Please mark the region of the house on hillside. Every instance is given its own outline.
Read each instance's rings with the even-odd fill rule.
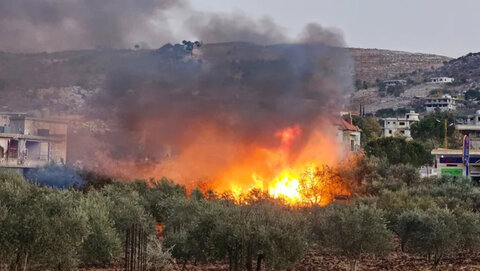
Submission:
[[[22,173],[27,169],[44,166],[51,164],[63,164],[66,162],[67,142],[67,124],[64,120],[55,119],[37,118],[24,113],[0,113],[0,167],[14,169]]]
[[[408,139],[412,139],[410,128],[412,124],[419,121],[419,114],[414,111],[411,111],[408,113],[404,115],[406,116],[393,118],[394,117],[386,118],[382,118],[383,125],[382,130],[382,137],[397,136],[402,136]]]
[[[359,151],[361,148],[361,129],[353,124],[351,116],[348,122],[342,118],[340,118],[334,123],[337,128],[337,137],[338,141],[342,146],[344,151]]]
[[[434,78],[430,78],[430,83],[441,84],[447,83],[451,83],[454,82],[454,78],[448,77],[432,77]]]
[[[386,87],[395,86],[393,87],[398,86],[403,86],[407,85],[407,81],[405,80],[386,80],[388,81],[383,81],[383,82]]]
[[[425,98],[424,101],[424,106],[426,111],[429,112],[433,112],[437,110],[442,111],[455,111],[456,109],[456,99],[451,96],[451,95],[446,94],[441,97],[437,97]]]

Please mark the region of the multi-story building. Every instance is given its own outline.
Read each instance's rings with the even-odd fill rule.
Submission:
[[[403,117],[389,118],[385,118],[381,119],[383,123],[382,136],[386,137],[391,136],[401,136],[406,138],[411,139],[411,132],[410,128],[412,124],[419,121],[419,114],[414,112],[415,111],[411,111]]]
[[[0,113],[0,167],[16,169],[22,172],[26,169],[43,166],[50,164],[63,164],[66,162],[67,138],[67,122],[57,119],[47,119],[34,117],[24,113]]]
[[[424,104],[425,108],[427,112],[432,112],[437,110],[442,111],[455,111],[456,109],[456,99],[451,96],[446,94],[441,97],[438,97],[426,98]]]

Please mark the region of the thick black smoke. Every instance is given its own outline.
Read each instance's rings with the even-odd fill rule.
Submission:
[[[274,147],[279,141],[274,139],[276,132],[287,127],[301,126],[303,139],[298,144],[306,143],[311,132],[320,126],[319,117],[332,115],[345,103],[345,98],[352,90],[353,63],[346,49],[335,47],[344,45],[343,37],[336,31],[313,24],[307,25],[297,40],[289,40],[278,25],[268,18],[256,20],[240,13],[228,14],[199,13],[189,7],[188,2],[167,0],[1,0],[0,5],[0,50],[15,51],[32,51],[78,49],[101,47],[127,48],[141,41],[153,46],[173,38],[166,19],[166,12],[177,8],[184,16],[184,31],[204,42],[202,47],[192,50],[180,44],[172,45],[168,44],[157,50],[129,51],[108,62],[102,91],[88,101],[86,114],[93,119],[102,119],[111,126],[111,131],[92,140],[86,137],[70,137],[86,155],[83,160],[88,167],[104,166],[110,169],[124,169],[125,161],[135,161],[146,168],[146,174],[151,173],[151,164],[156,168],[173,160],[183,167],[174,167],[175,171],[188,171],[199,178],[218,173],[233,164],[245,160],[253,146]]]
[[[183,22],[182,37],[187,33],[206,43],[231,42],[250,42],[263,45],[279,43],[293,42],[310,43],[314,42],[332,46],[343,46],[344,42],[341,34],[336,29],[327,29],[317,24],[308,24],[299,37],[297,41],[289,39],[284,33],[284,29],[268,17],[253,19],[240,12],[228,13],[212,13],[195,11],[190,6],[188,0],[1,0],[0,5],[0,51],[23,52],[57,51],[66,50],[104,48],[131,48],[135,45],[145,48],[158,47],[165,43],[175,41],[175,33],[170,29],[167,13],[173,10],[178,12],[176,20]]]
[[[274,22],[271,18],[265,17],[258,20],[254,20],[242,13],[236,13],[230,14],[221,14],[199,13],[194,13],[185,23],[186,29],[191,32],[200,39],[210,43],[227,42],[251,42],[264,45],[287,42],[288,38],[284,34],[284,30]]]
[[[78,49],[90,49],[99,47],[118,48],[132,48],[135,43],[146,41],[159,44],[172,40],[172,35],[166,21],[164,11],[174,7],[183,7],[184,1],[178,0],[1,0],[0,5],[0,51],[26,52],[51,51]]]
[[[188,153],[188,162],[182,161],[186,169],[175,171],[195,171],[195,176],[206,177],[211,172],[203,170],[210,166],[201,164],[206,161],[221,168],[237,162],[245,153],[248,145],[255,146],[275,147],[278,143],[274,136],[277,131],[297,125],[302,127],[304,140],[299,142],[300,146],[308,140],[310,132],[322,125],[318,118],[332,116],[345,102],[345,98],[352,90],[353,64],[345,49],[318,44],[284,44],[264,46],[247,43],[204,44],[200,49],[190,52],[180,45],[167,45],[158,50],[129,59],[120,59],[111,67],[103,91],[90,102],[94,118],[104,118],[115,121],[115,135],[109,135],[103,140],[109,144],[102,151],[107,157],[120,161],[137,161],[141,164],[151,163],[155,167],[174,157]],[[145,174],[149,174],[151,169],[146,165]],[[192,169],[193,165],[201,165],[198,170]]]

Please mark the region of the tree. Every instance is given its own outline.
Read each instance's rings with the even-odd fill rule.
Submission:
[[[188,216],[180,223],[171,224],[168,221],[165,227],[166,245],[173,247],[172,254],[185,260],[193,259],[197,261],[218,260],[227,260],[231,270],[240,270],[244,268],[249,271],[254,270],[254,262],[256,262],[256,269],[260,270],[262,265],[275,269],[286,268],[294,264],[304,255],[306,248],[306,222],[300,215],[277,204],[265,200],[253,201],[248,205],[235,205],[230,202],[218,200],[210,201],[203,199],[198,200],[193,199],[192,203],[196,206],[195,211],[188,212]]]
[[[349,259],[350,263],[350,270],[355,271],[357,264],[362,254],[367,254],[384,255],[393,249],[392,236],[386,226],[386,222],[381,211],[372,206],[362,205],[337,205],[333,204],[320,210],[320,214],[314,219],[313,232],[317,237],[317,239],[321,244],[331,248]]]
[[[384,137],[369,141],[365,147],[365,151],[368,156],[374,156],[382,159],[386,159],[391,165],[400,164],[409,164],[417,167],[432,164],[433,158],[429,151],[422,145],[416,142],[406,140],[402,138],[392,137]]]
[[[411,226],[408,232],[408,238],[405,242],[408,247],[415,252],[424,255],[430,260],[430,257],[433,253],[433,269],[436,269],[442,258],[445,253],[452,251],[459,247],[460,243],[460,232],[455,215],[449,209],[431,209],[426,211],[409,211],[406,213],[401,215],[402,221],[401,219],[402,224]]]
[[[422,141],[428,143],[434,148],[437,147],[442,146],[444,140],[445,132],[445,120],[447,120],[447,137],[449,142],[454,146],[461,145],[455,138],[455,126],[450,124],[455,123],[455,118],[453,114],[445,112],[435,112],[421,120],[417,122],[412,124],[411,131],[412,137],[416,140]]]
[[[109,216],[113,203],[107,198],[103,196],[97,191],[92,191],[80,200],[80,206],[86,214],[88,221],[87,227],[89,231],[82,245],[82,262],[91,265],[98,264],[105,265],[111,263],[118,255],[121,249],[121,240],[119,235],[115,229],[111,217]]]
[[[376,138],[380,135],[382,128],[379,123],[374,117],[370,116],[371,117],[352,116],[353,124],[357,126],[362,130],[361,139],[362,143],[365,144],[369,141]]]
[[[339,191],[346,188],[346,185],[337,173],[333,169],[326,165],[322,165],[324,166],[314,168],[306,171],[299,180],[300,193],[302,197],[306,200],[312,205],[325,205],[331,202]]]
[[[477,89],[469,89],[465,94],[465,99],[468,100],[476,100],[476,101],[480,100],[480,93],[479,88],[475,88]]]

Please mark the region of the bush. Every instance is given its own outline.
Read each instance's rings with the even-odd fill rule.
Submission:
[[[207,201],[201,198],[193,207],[187,203],[186,208],[195,210],[188,213],[188,218],[179,223],[167,222],[165,227],[166,245],[173,247],[172,254],[185,260],[194,259],[199,261],[216,260],[227,260],[232,270],[240,270],[244,267],[248,270],[253,270],[253,261],[257,261],[257,270],[264,263],[267,267],[275,269],[287,268],[295,263],[304,255],[306,248],[306,224],[303,218],[282,206],[266,201],[254,202],[244,206],[235,205],[224,201]]]
[[[406,140],[402,138],[390,137],[382,137],[368,142],[365,147],[365,151],[368,156],[372,156],[387,160],[391,165],[400,164],[409,164],[415,167],[432,164],[433,158],[429,151],[422,145],[418,143]]]
[[[350,270],[355,271],[357,262],[362,254],[367,254],[384,255],[393,249],[392,235],[386,226],[386,222],[381,211],[372,206],[362,205],[331,205],[320,211],[320,213],[315,219],[313,227],[313,232],[317,237],[319,243],[332,249],[350,260]]]
[[[462,236],[457,221],[456,217],[449,209],[438,209],[437,208],[424,211],[408,211],[400,216],[398,228],[404,228],[403,237],[407,239],[401,241],[410,249],[422,255],[427,255],[428,260],[433,253],[433,267],[435,270],[442,258],[447,252],[452,251],[460,246]]]
[[[148,270],[164,271],[174,270],[176,265],[175,261],[172,259],[171,255],[170,250],[165,250],[162,243],[156,238],[149,238],[147,245],[147,262]]]
[[[90,191],[80,202],[80,206],[86,213],[88,220],[88,228],[89,232],[84,241],[82,247],[82,262],[91,265],[105,265],[111,263],[118,255],[121,250],[121,242],[120,237],[114,227],[113,222],[110,216],[110,209],[112,206],[112,202],[95,191]]]

